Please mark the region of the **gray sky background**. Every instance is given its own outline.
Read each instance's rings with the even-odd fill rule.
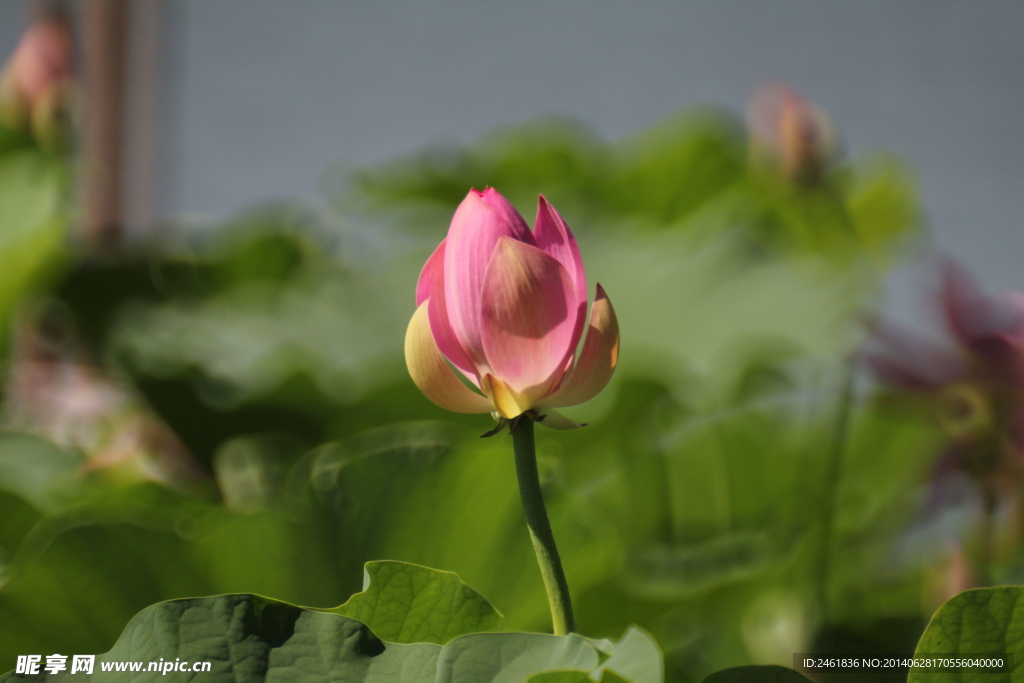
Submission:
[[[168,195],[163,203],[173,212],[223,217],[257,200],[311,194],[322,170],[339,162],[355,166],[382,161],[442,142],[467,142],[494,128],[552,114],[577,117],[612,139],[651,124],[685,105],[714,104],[741,111],[750,90],[765,79],[788,80],[832,114],[854,154],[889,148],[916,166],[936,243],[963,259],[991,287],[1024,289],[1024,43],[1024,1],[870,0],[823,2],[819,0],[689,0],[676,2],[584,0],[501,3],[461,1],[295,2],[256,0],[166,0],[172,29],[173,107],[168,110]],[[0,52],[9,53],[25,18],[24,0],[0,0]]]

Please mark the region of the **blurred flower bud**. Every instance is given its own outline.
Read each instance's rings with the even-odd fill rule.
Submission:
[[[837,154],[837,144],[835,130],[830,119],[822,109],[805,99],[790,86],[782,84],[769,84],[756,89],[749,99],[747,119],[751,142],[751,153],[755,160],[774,166],[795,184],[808,185],[816,183]]]
[[[69,108],[73,82],[74,45],[70,24],[62,14],[49,14],[28,27],[0,75],[0,125],[33,135],[44,147],[55,148],[63,144],[67,129],[66,121]]]

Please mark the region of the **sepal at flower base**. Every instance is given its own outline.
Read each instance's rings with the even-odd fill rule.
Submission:
[[[578,429],[587,426],[586,423],[580,423],[570,419],[555,410],[549,408],[537,413],[536,421],[540,424],[551,429],[558,430],[569,430]]]
[[[481,388],[490,399],[497,413],[503,418],[511,420],[523,414],[531,407],[528,399],[501,380],[490,374],[485,374],[481,379]]]

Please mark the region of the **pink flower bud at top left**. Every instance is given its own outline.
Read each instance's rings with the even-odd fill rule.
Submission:
[[[51,14],[36,21],[26,29],[0,76],[0,122],[8,127],[22,130],[37,129],[50,124],[67,94],[73,79],[74,57],[74,41],[70,25],[62,15]]]

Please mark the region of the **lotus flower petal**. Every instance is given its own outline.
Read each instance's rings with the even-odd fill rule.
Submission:
[[[481,379],[481,388],[490,399],[494,408],[501,417],[512,419],[530,409],[531,405],[528,399],[498,378],[490,374],[484,374]]]
[[[442,285],[441,292],[443,292],[443,269],[446,240],[442,240],[438,247],[433,252],[421,270],[417,283],[416,292],[416,306],[418,307],[433,295],[435,282],[439,281]]]
[[[437,346],[443,355],[472,381],[478,385],[476,368],[456,338],[449,321],[446,303],[444,283],[444,265],[446,246],[446,239],[442,241],[423,267],[417,284],[416,297],[417,307],[429,299],[433,302],[429,308],[430,328]]]
[[[592,307],[589,327],[582,351],[574,366],[565,378],[561,386],[552,394],[541,401],[542,406],[566,406],[575,405],[589,400],[595,396],[606,386],[612,375],[617,364],[619,348],[619,328],[614,310],[603,288],[598,283],[596,297]]]
[[[572,347],[575,348],[581,336],[586,319],[586,309],[588,301],[588,290],[585,269],[576,240],[568,225],[556,210],[548,203],[544,197],[540,195],[534,235],[538,247],[558,260],[566,269],[573,280],[578,299],[577,322],[573,337]]]
[[[484,279],[482,297],[482,340],[487,362],[494,374],[532,400],[540,399],[559,382],[573,349],[572,339],[577,317],[577,297],[571,277],[559,261],[536,247],[508,238],[499,240]]]
[[[431,301],[427,300],[418,307],[412,318],[408,327],[405,342],[405,353],[408,370],[414,382],[424,395],[440,407],[459,413],[486,413],[492,410],[491,402],[485,397],[477,394],[463,384],[447,364],[438,347],[431,331],[428,311]]]
[[[444,285],[448,318],[456,338],[478,369],[484,369],[485,357],[481,333],[482,294],[485,273],[498,241],[504,236],[533,246],[534,238],[522,217],[505,199],[491,187],[482,192],[471,190],[455,212],[447,237],[444,260]]]

